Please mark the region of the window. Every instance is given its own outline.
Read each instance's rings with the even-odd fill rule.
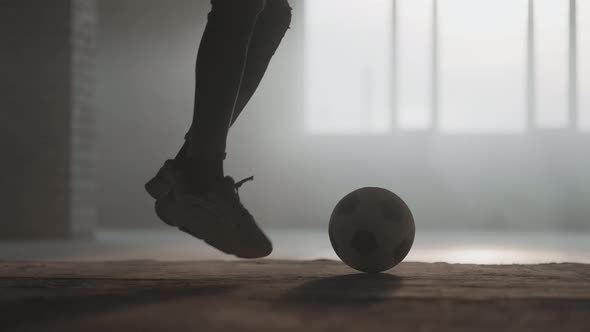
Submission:
[[[438,129],[443,133],[523,133],[529,128],[566,128],[571,124],[570,111],[576,111],[579,128],[590,131],[590,1],[556,0],[311,0],[306,2],[305,11],[306,28],[305,117],[306,130],[314,134],[331,133],[349,134],[360,133],[387,133],[393,128],[403,130]],[[577,32],[577,51],[570,39]],[[571,16],[575,8],[577,15]]]
[[[306,32],[305,59],[306,63],[305,82],[305,125],[307,130],[315,134],[334,133],[381,133],[389,131],[392,126],[391,112],[392,80],[392,0],[313,0],[306,2],[305,10]]]
[[[440,2],[439,8],[440,24],[440,89],[441,131],[446,132],[523,132],[526,124],[526,27],[527,9],[525,1],[505,0],[446,0]]]
[[[538,127],[566,127],[568,120],[568,0],[534,0],[534,8],[535,48],[534,52],[535,70],[535,82],[536,86],[535,97],[536,117],[535,122]]]
[[[396,66],[397,74],[397,98],[396,107],[398,115],[397,124],[401,129],[424,129],[433,127],[431,118],[432,104],[431,99],[432,89],[431,84],[432,80],[433,24],[433,0],[397,0],[396,16],[397,40],[396,46],[397,62]]]

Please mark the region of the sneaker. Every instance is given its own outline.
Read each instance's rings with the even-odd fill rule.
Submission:
[[[176,160],[167,160],[162,167],[158,172],[154,178],[153,178],[145,184],[145,188],[148,193],[155,199],[161,199],[165,197],[169,193],[170,193],[175,182],[175,179],[180,172],[180,168],[176,164]]]
[[[253,176],[237,183],[230,176],[209,185],[206,190],[195,190],[189,186],[189,182],[180,170],[175,166],[173,161],[168,161],[153,179],[146,186],[146,190],[157,199],[155,207],[157,215],[166,223],[204,241],[210,245],[225,253],[234,255],[240,258],[259,258],[268,256],[272,251],[272,244],[256,223],[253,217],[242,204],[239,197],[238,190],[244,183],[253,180]]]

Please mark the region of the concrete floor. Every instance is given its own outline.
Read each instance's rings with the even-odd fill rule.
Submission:
[[[586,331],[590,323],[590,265],[576,264],[517,265],[456,265],[436,262],[483,264],[530,264],[564,262],[590,263],[590,233],[560,233],[438,232],[418,231],[414,245],[406,261],[387,273],[379,275],[358,274],[337,260],[331,247],[324,230],[270,230],[275,249],[269,260],[245,261],[233,259],[210,248],[200,241],[175,230],[149,231],[99,231],[93,240],[0,242],[0,331],[142,331],[307,331],[551,331]]]
[[[405,261],[486,264],[529,264],[565,262],[590,263],[590,233],[512,232],[447,232],[418,230],[414,245]],[[94,240],[57,241],[24,241],[0,242],[0,260],[59,261],[104,261],[150,259],[168,261],[210,260],[217,259],[229,260],[233,258],[216,251],[200,241],[173,229],[165,230],[142,231],[134,230],[125,231],[103,230],[97,232]],[[317,259],[338,259],[331,247],[326,231],[322,230],[270,230],[269,234],[275,247],[270,259],[310,260]]]
[[[586,332],[590,323],[590,265],[569,264],[490,266],[413,263],[403,263],[387,273],[376,275],[358,274],[338,262],[328,261],[279,261],[264,260],[244,262],[161,262],[147,261],[67,263],[36,263],[0,262],[0,331],[28,331],[111,331],[140,332],[159,331],[306,331],[372,331],[533,331]]]

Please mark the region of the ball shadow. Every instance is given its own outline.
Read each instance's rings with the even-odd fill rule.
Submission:
[[[287,305],[306,305],[329,306],[365,306],[369,304],[382,302],[390,300],[394,292],[402,286],[402,279],[397,276],[389,274],[360,274],[360,273],[313,280],[305,283],[288,291],[279,298],[279,303]]]

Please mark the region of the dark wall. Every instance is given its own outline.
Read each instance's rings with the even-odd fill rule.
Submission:
[[[0,177],[2,212],[0,223],[0,237],[41,237],[66,236],[78,233],[88,233],[93,224],[94,198],[88,193],[93,191],[93,173],[89,171],[82,175],[73,168],[83,171],[91,169],[94,158],[86,158],[82,156],[92,152],[94,122],[92,116],[93,111],[94,77],[91,65],[94,57],[88,45],[93,45],[93,28],[94,8],[91,1],[79,0],[33,1],[29,0],[0,0],[0,123],[2,162]],[[83,138],[78,135],[80,128],[88,128],[91,136]],[[82,113],[91,118],[84,122],[80,121]],[[85,146],[77,150],[73,143],[81,143]],[[79,94],[84,85],[87,95]],[[81,183],[84,179],[85,188],[79,189]]]
[[[0,114],[2,163],[0,200],[2,204],[2,215],[0,221],[0,236],[5,237],[27,236],[34,233],[41,235],[67,235],[69,207],[69,100],[70,94],[69,55],[69,1],[64,0],[51,2],[25,1],[0,1],[0,58],[1,110]]]

